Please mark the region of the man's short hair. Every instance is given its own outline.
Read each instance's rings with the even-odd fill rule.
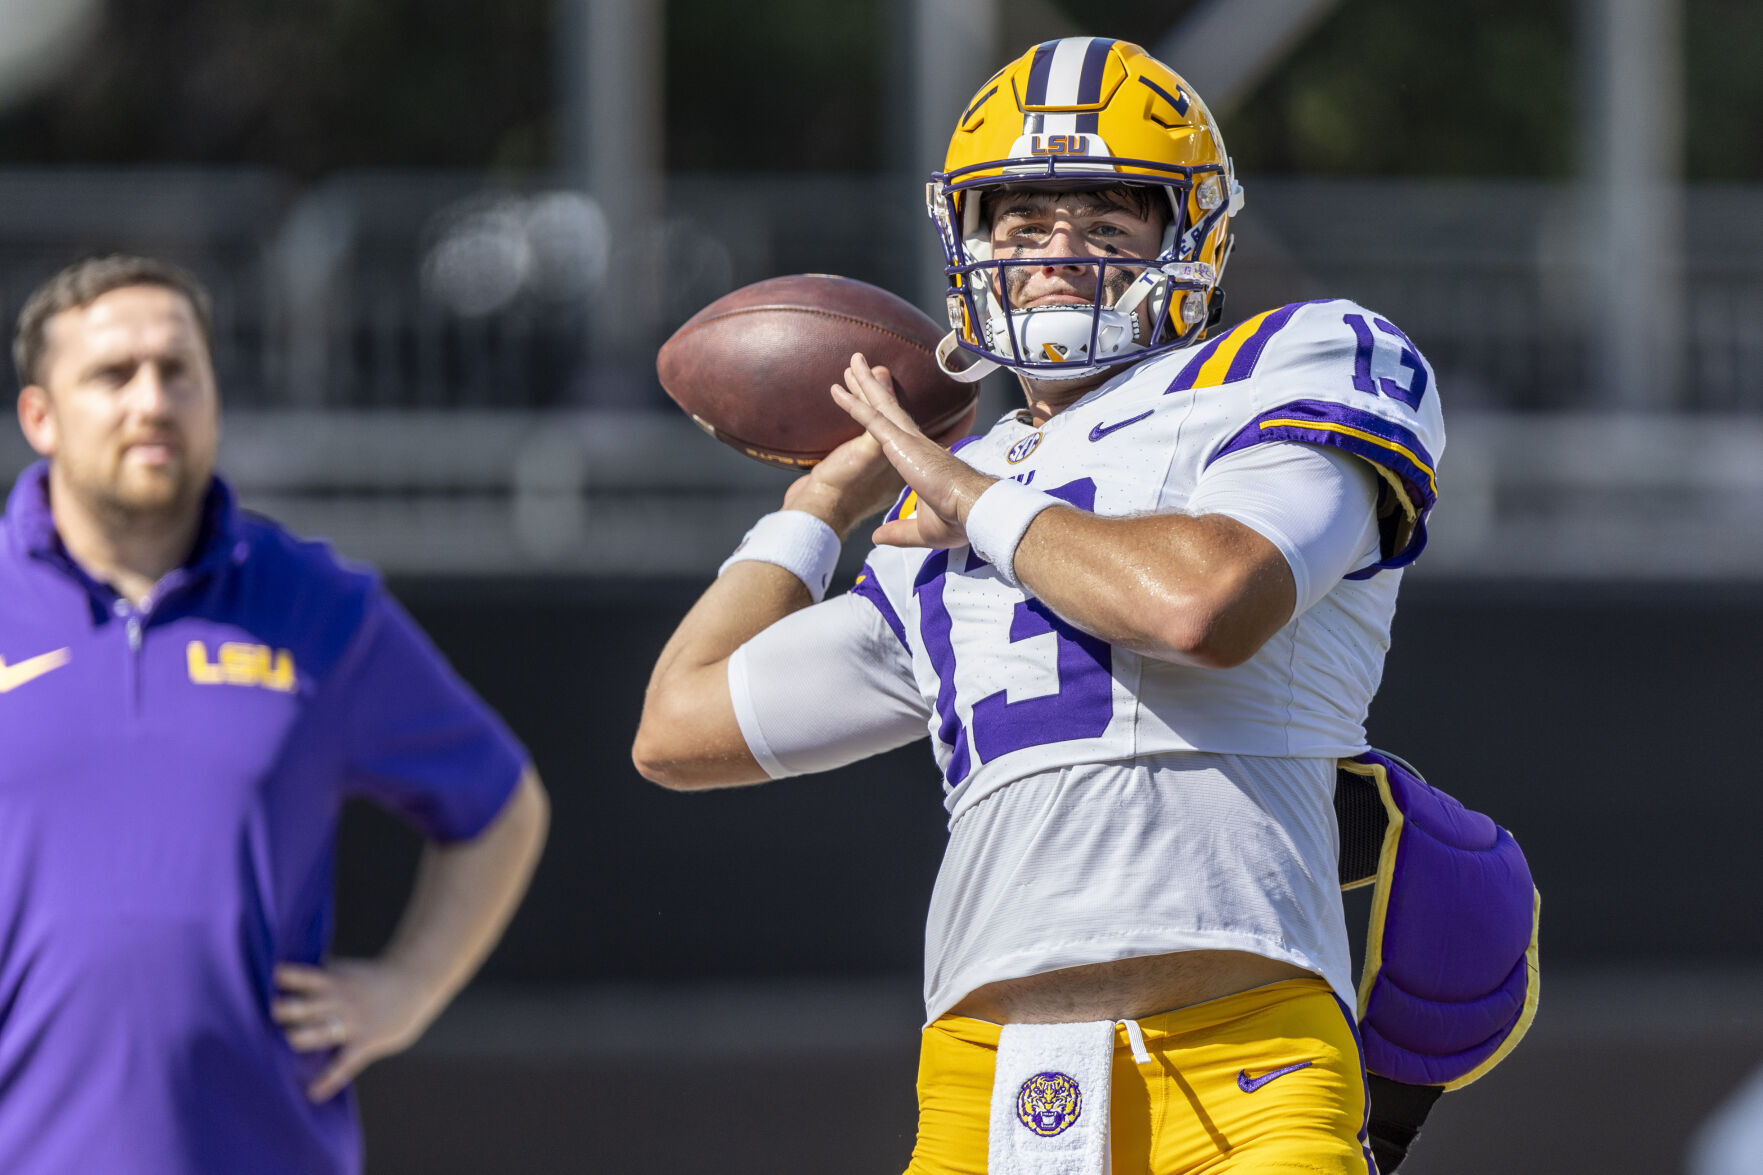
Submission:
[[[160,286],[182,295],[193,309],[205,343],[212,347],[212,299],[206,287],[190,272],[175,264],[152,258],[119,254],[83,259],[61,270],[31,294],[20,313],[13,345],[13,361],[21,385],[40,384],[46,374],[41,370],[47,350],[47,323],[62,311],[88,306],[106,293],[131,286]]]

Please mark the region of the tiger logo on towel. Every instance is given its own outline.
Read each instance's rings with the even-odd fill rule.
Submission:
[[[1053,1137],[1062,1133],[1076,1121],[1082,1110],[1082,1095],[1078,1082],[1067,1074],[1056,1072],[1041,1072],[1028,1079],[1021,1088],[1017,1101],[1017,1113],[1020,1122],[1039,1137]]]

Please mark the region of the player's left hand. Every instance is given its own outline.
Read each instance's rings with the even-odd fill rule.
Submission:
[[[872,368],[861,353],[853,354],[842,383],[831,386],[834,400],[880,444],[883,454],[919,498],[915,515],[878,526],[872,537],[877,543],[902,546],[940,548],[964,545],[967,541],[963,523],[974,501],[995,480],[979,473],[923,433],[893,395],[891,380],[884,371]]]
[[[375,960],[335,959],[323,968],[285,962],[276,966],[274,978],[280,993],[271,1003],[271,1014],[296,1052],[335,1051],[329,1063],[309,1087],[306,1094],[315,1104],[330,1100],[371,1062],[409,1047],[421,1035],[438,1010],[426,991],[411,976]]]

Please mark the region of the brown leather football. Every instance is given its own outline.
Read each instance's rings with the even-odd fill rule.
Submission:
[[[682,325],[659,350],[656,369],[664,389],[707,433],[760,462],[796,469],[808,468],[862,430],[831,398],[830,385],[841,382],[852,353],[862,352],[871,364],[888,367],[897,397],[927,435],[938,437],[960,422],[973,405],[979,388],[950,379],[938,366],[934,350],[944,331],[907,301],[872,285],[833,275],[805,274],[771,278],[736,290],[711,303]]]

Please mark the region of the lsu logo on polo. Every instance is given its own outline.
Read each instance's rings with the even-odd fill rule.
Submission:
[[[1036,1074],[1022,1084],[1017,1101],[1017,1116],[1022,1125],[1038,1136],[1051,1138],[1061,1134],[1077,1121],[1082,1109],[1082,1095],[1077,1080],[1064,1073],[1048,1071]]]
[[[229,685],[256,686],[280,692],[294,692],[296,685],[295,667],[290,650],[272,650],[266,646],[242,642],[222,642],[211,659],[205,642],[192,640],[185,646],[190,681],[199,685]]]

